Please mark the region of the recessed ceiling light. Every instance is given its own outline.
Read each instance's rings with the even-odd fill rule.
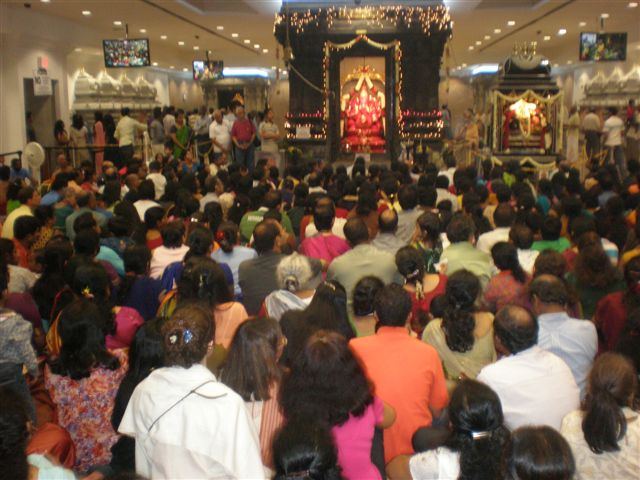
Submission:
[[[147,30],[144,28],[142,28],[138,31],[141,33],[147,33]]]
[[[93,13],[91,11],[87,10],[83,10],[82,13],[83,16],[89,16]]]
[[[586,22],[582,21],[580,23],[579,21],[579,26],[582,27],[586,26],[587,24]]]
[[[507,25],[510,26],[515,26],[516,22],[512,20],[511,20],[507,22]]]
[[[238,38],[239,34],[237,33],[233,33],[230,35],[234,38]]]
[[[41,3],[50,3],[50,0],[41,0]]]
[[[466,62],[465,64],[464,62],[461,66],[463,67],[461,68],[466,68],[467,66]]]
[[[608,17],[611,16],[607,13],[603,13],[599,16],[604,19],[610,18]]]
[[[495,29],[494,30],[494,34],[499,34],[501,33],[501,29],[497,28]]]
[[[472,45],[471,44],[468,48],[468,50],[472,51],[472,49],[473,51],[475,47]]]
[[[73,50],[76,52],[81,52],[82,50],[82,48],[78,47]]]
[[[215,28],[220,31],[224,30],[224,26],[220,25],[219,25]]]
[[[479,40],[475,42],[475,45],[480,46],[482,43],[482,41],[479,41]]]
[[[265,52],[265,54],[269,52],[269,50],[265,48],[261,51],[263,51],[264,54]]]
[[[158,62],[154,62],[153,61],[152,66],[158,66]]]
[[[168,68],[173,69],[174,69],[176,68],[172,65]]]
[[[183,41],[178,41],[178,45],[180,46],[184,46],[185,44],[185,42]]]
[[[193,46],[193,50],[196,51],[200,50],[199,49],[199,46]]]
[[[561,36],[566,35],[567,31],[566,29],[562,28],[558,30],[558,36],[559,34]]]
[[[255,49],[259,49],[260,48],[260,44],[254,44],[253,46]]]
[[[491,38],[491,36],[489,35],[485,35],[484,38],[484,40],[490,40]]]
[[[569,65],[571,65],[573,62],[570,60],[568,60],[567,63]]]
[[[555,68],[559,67],[559,64],[555,63],[556,64],[553,64],[554,69]]]
[[[250,40],[249,39],[245,39],[243,42],[246,44],[250,44]]]
[[[122,21],[117,20],[112,23],[116,26],[120,26],[122,25]]]
[[[162,40],[166,40],[167,39],[167,35],[161,35],[160,37]]]
[[[628,7],[629,8],[637,8],[638,6],[638,2],[629,2]]]
[[[272,70],[276,70],[278,68],[276,66],[272,66],[271,68]]]
[[[189,71],[188,68],[186,68],[186,67],[181,70],[184,72],[188,72]]]
[[[547,35],[546,34],[543,38],[544,41],[549,41],[551,38],[551,36]]]

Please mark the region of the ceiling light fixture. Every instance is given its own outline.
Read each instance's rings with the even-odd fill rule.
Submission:
[[[195,51],[197,51],[201,48],[198,46],[193,46],[193,50]]]
[[[185,42],[183,41],[178,41],[178,45],[180,46],[184,46],[185,44]]]
[[[254,44],[253,46],[255,49],[259,49],[260,48],[260,44]]]
[[[269,50],[265,48],[261,51],[266,54],[267,52],[268,54]]]
[[[167,35],[161,35],[160,37],[162,40],[166,40],[167,39]]]
[[[484,40],[490,40],[491,38],[491,36],[489,35],[485,35],[484,38]]]
[[[562,28],[558,30],[558,35],[561,36],[566,35],[567,31],[566,29]]]
[[[82,48],[78,47],[77,47],[73,50],[76,52],[82,52]]]
[[[117,20],[112,23],[116,26],[120,26],[122,25],[122,21]]]
[[[497,28],[495,29],[494,30],[494,34],[499,34],[501,33],[501,29]]]
[[[41,0],[41,3],[50,3],[50,0]]]
[[[272,66],[271,68],[272,70],[276,70],[278,68],[276,66]]]
[[[239,34],[237,33],[233,33],[230,35],[234,38],[238,38]]]
[[[638,6],[638,2],[629,2],[628,7],[629,8],[637,8]]]
[[[466,68],[467,66],[466,62],[465,64],[464,62],[461,66],[463,67],[461,68]]]
[[[482,41],[479,41],[479,40],[475,42],[475,45],[480,46],[482,43]]]
[[[543,38],[544,41],[549,41],[551,38],[551,36],[547,35],[546,34]]]
[[[604,19],[607,19],[611,16],[607,13],[603,13],[599,16]]]
[[[584,27],[588,24],[586,22],[582,21],[580,23],[579,21],[579,25],[580,27]]]
[[[245,39],[243,42],[246,44],[250,44],[251,43],[249,39]]]
[[[139,31],[139,32],[145,34],[143,33],[147,33],[147,30],[145,28],[141,28]]]
[[[91,11],[87,10],[83,10],[82,13],[83,16],[89,16],[93,13]]]
[[[573,64],[573,61],[569,60],[567,62],[568,66],[569,65]]]
[[[154,62],[153,61],[152,66],[156,66],[157,67],[158,66],[158,62]]]
[[[181,70],[184,72],[188,72],[189,70],[189,69],[185,67]]]
[[[473,51],[475,47],[472,45],[471,44],[468,48],[468,50],[472,51],[472,49]]]
[[[220,31],[224,30],[224,26],[220,25],[219,25],[215,28]]]
[[[176,68],[172,65],[168,68],[173,69],[174,69]]]
[[[516,22],[512,20],[511,20],[507,22],[507,25],[511,27],[514,26],[515,26]]]

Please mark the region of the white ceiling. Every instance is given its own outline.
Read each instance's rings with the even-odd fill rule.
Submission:
[[[175,64],[176,68],[190,67],[191,60],[204,57],[204,50],[211,50],[211,59],[224,59],[225,65],[269,67],[276,64],[276,42],[273,36],[274,15],[282,2],[277,0],[51,0],[46,3],[39,0],[31,0],[31,11],[60,17],[93,30],[102,38],[124,37],[124,26],[114,26],[113,21],[120,21],[128,25],[130,37],[149,37],[152,61],[165,68]],[[579,31],[599,31],[601,13],[610,14],[604,25],[606,31],[629,31],[630,50],[640,47],[640,7],[630,9],[628,0],[447,0],[454,23],[449,62],[449,66],[453,68],[460,65],[503,61],[517,42],[538,41],[538,50],[549,58],[551,63],[566,64],[570,62],[577,63]],[[100,41],[93,40],[88,44],[78,44],[78,48],[101,52]],[[24,8],[24,0],[4,0],[12,8]],[[566,35],[560,37],[558,30],[567,29]],[[82,10],[92,11],[90,16],[83,16]],[[396,4],[375,0],[376,4]],[[516,23],[512,26],[508,25],[509,20]]]

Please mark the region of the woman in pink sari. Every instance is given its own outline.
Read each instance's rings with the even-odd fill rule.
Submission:
[[[335,218],[335,208],[333,204],[319,203],[315,208],[313,213],[314,223],[318,231],[315,236],[305,239],[301,244],[299,250],[301,254],[318,259],[322,262],[323,269],[325,273],[333,259],[341,255],[350,249],[350,247],[346,240],[332,233],[332,228]]]
[[[98,177],[101,173],[102,169],[102,164],[104,157],[104,150],[103,148],[106,142],[106,137],[103,122],[103,115],[101,111],[96,111],[94,114],[94,143],[97,147],[95,151],[95,170]]]

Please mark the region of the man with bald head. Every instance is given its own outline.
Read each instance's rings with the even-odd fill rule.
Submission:
[[[394,209],[386,209],[378,216],[378,224],[379,228],[376,236],[371,243],[375,247],[379,249],[395,255],[399,249],[407,245],[407,242],[397,236],[398,224],[398,215]]]
[[[566,309],[569,298],[566,286],[557,276],[544,274],[534,279],[529,286],[529,296],[533,312],[536,316],[539,324],[538,341],[538,346],[557,355],[565,361],[571,370],[583,397],[585,392],[586,380],[596,354],[598,340],[595,326],[591,321],[572,318],[567,314]]]
[[[580,401],[579,390],[571,371],[564,361],[552,353],[542,349],[537,344],[539,326],[536,319],[527,309],[512,305],[505,307],[498,312],[494,320],[494,344],[500,358],[496,363],[488,365],[482,369],[477,379],[492,388],[500,398],[504,415],[504,423],[511,430],[524,425],[547,425],[559,431],[564,416],[579,407]]]

